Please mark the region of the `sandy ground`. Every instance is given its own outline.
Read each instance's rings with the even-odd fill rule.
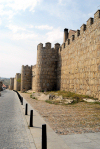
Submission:
[[[61,135],[74,134],[89,133],[96,132],[100,132],[100,104],[96,104],[90,103],[81,102],[76,104],[63,106],[61,105],[56,105],[47,103],[44,101],[37,100],[30,98],[30,94],[26,93],[20,93],[31,105],[45,120],[51,127],[55,132]]]

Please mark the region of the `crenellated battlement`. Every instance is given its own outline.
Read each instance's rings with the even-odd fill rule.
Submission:
[[[37,49],[37,50],[41,50],[48,49],[48,50],[53,49],[51,50],[59,49],[60,45],[59,43],[54,44],[54,48],[51,48],[51,44],[52,43],[49,42],[45,43],[45,47],[44,48],[42,43],[38,44]]]
[[[95,14],[94,13],[94,18],[90,17],[87,21],[87,23],[82,25],[80,28],[81,29],[74,32],[72,33],[74,34],[70,33],[72,34],[70,37],[69,33],[70,34],[69,32],[71,31],[68,32],[68,29],[64,29],[64,42],[61,46],[59,50],[59,53],[61,51],[69,45],[70,45],[75,41],[80,39],[80,37],[81,39],[83,35],[87,35],[88,30],[90,29],[92,32],[92,28],[94,28],[95,24],[99,23],[100,17],[100,10],[97,10]],[[74,30],[71,30],[72,31]]]
[[[22,70],[28,69],[32,69],[31,66],[25,65],[27,66],[22,65]]]

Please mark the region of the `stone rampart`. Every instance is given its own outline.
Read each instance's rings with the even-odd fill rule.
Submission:
[[[83,24],[80,29],[76,31],[75,35],[73,35],[68,39],[62,45],[59,49],[58,59],[57,74],[57,89],[70,91],[75,92],[80,94],[84,94],[89,95],[96,97],[100,99],[100,10],[99,10],[94,14],[94,18],[95,19],[91,18],[87,20],[87,25]]]
[[[13,90],[14,88],[14,78],[10,78],[10,88],[8,89]]]
[[[32,66],[32,90],[35,91],[36,91],[36,65]]]
[[[21,79],[21,92],[23,92],[31,89],[32,87],[32,66],[25,65],[27,66],[22,65]]]
[[[21,74],[20,73],[16,73],[14,80],[14,90],[19,91],[21,90]]]

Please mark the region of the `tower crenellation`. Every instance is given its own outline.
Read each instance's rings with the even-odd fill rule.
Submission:
[[[80,28],[81,29],[74,32],[73,31],[73,35],[71,32],[71,37],[69,32],[68,34],[68,30],[66,27],[64,30],[64,41],[61,47],[61,49],[64,49],[66,46],[71,44],[74,40],[78,40],[79,38],[83,36],[83,34],[87,34],[87,30],[90,29],[91,31],[93,27],[94,28],[95,25],[93,25],[97,23],[99,18],[100,18],[100,10],[96,10],[98,11],[94,14],[94,18],[90,17],[87,21],[87,23],[82,25]]]
[[[95,14],[94,15],[94,22],[96,22],[100,17],[100,10],[97,10]]]
[[[83,24],[80,28],[80,35],[83,34],[86,29],[86,24]]]
[[[94,18],[89,18],[87,21],[87,25],[86,23],[87,28],[91,26],[94,22]]]
[[[64,38],[63,43],[65,43],[68,38],[68,29],[66,27],[64,30]]]
[[[45,48],[49,50],[50,48],[51,50],[51,44],[52,43],[49,42],[45,43]]]
[[[41,50],[43,48],[43,44],[42,43],[38,44],[37,49],[37,50]]]

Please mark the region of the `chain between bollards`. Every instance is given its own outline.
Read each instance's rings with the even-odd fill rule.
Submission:
[[[30,113],[30,122],[29,127],[33,127],[33,110],[31,110]]]
[[[25,111],[25,115],[29,114],[28,113],[28,104],[26,102]]]
[[[43,124],[42,127],[42,149],[47,149],[47,139],[46,128],[46,124]]]

